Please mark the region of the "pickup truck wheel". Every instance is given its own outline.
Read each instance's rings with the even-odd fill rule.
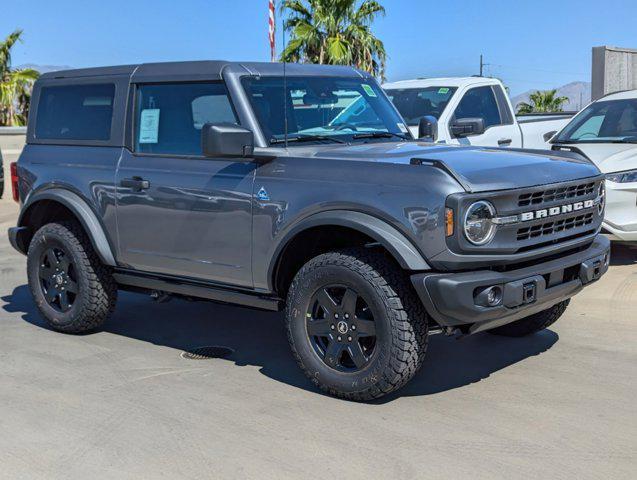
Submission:
[[[496,335],[512,337],[522,337],[542,330],[547,328],[558,320],[565,311],[571,299],[568,299],[559,303],[548,309],[516,321],[488,331]]]
[[[68,333],[82,333],[96,329],[105,321],[114,309],[117,295],[117,287],[109,268],[101,263],[85,233],[74,221],[46,224],[36,232],[30,244],[27,257],[27,272],[30,289],[40,312],[51,328]]]
[[[350,400],[365,401],[380,397],[398,389],[413,377],[423,362],[427,345],[427,317],[424,309],[403,272],[382,254],[363,249],[350,249],[320,255],[309,261],[295,276],[287,297],[286,320],[288,339],[297,362],[309,379],[322,390],[332,395]]]

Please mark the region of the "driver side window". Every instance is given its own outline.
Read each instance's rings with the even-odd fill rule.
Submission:
[[[466,118],[484,118],[485,129],[497,125],[503,124],[500,114],[495,96],[490,86],[483,87],[477,87],[469,90],[465,93],[457,107],[452,118],[452,122],[459,119]]]

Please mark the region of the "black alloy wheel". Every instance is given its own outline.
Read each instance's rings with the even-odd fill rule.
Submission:
[[[373,314],[366,301],[353,288],[342,285],[328,285],[318,290],[313,296],[309,303],[309,309],[306,315],[306,323],[307,333],[311,344],[317,354],[326,365],[341,372],[354,372],[365,368],[374,355],[376,343],[376,326]]]
[[[73,306],[79,291],[78,286],[75,267],[69,255],[65,252],[63,248],[55,246],[47,249],[42,253],[39,267],[38,274],[43,295],[48,305],[58,312],[68,312]]]

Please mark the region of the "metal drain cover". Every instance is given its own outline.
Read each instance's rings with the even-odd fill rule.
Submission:
[[[181,357],[185,359],[194,360],[204,360],[218,358],[225,358],[231,355],[235,351],[232,349],[227,347],[221,346],[203,346],[184,351],[181,353]]]

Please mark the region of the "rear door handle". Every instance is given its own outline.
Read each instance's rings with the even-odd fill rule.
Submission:
[[[512,143],[512,139],[504,139],[504,138],[498,140],[498,145],[501,146],[509,145]]]
[[[136,176],[131,178],[121,179],[120,186],[132,189],[134,191],[141,191],[150,188],[150,182],[141,178],[141,177]]]

